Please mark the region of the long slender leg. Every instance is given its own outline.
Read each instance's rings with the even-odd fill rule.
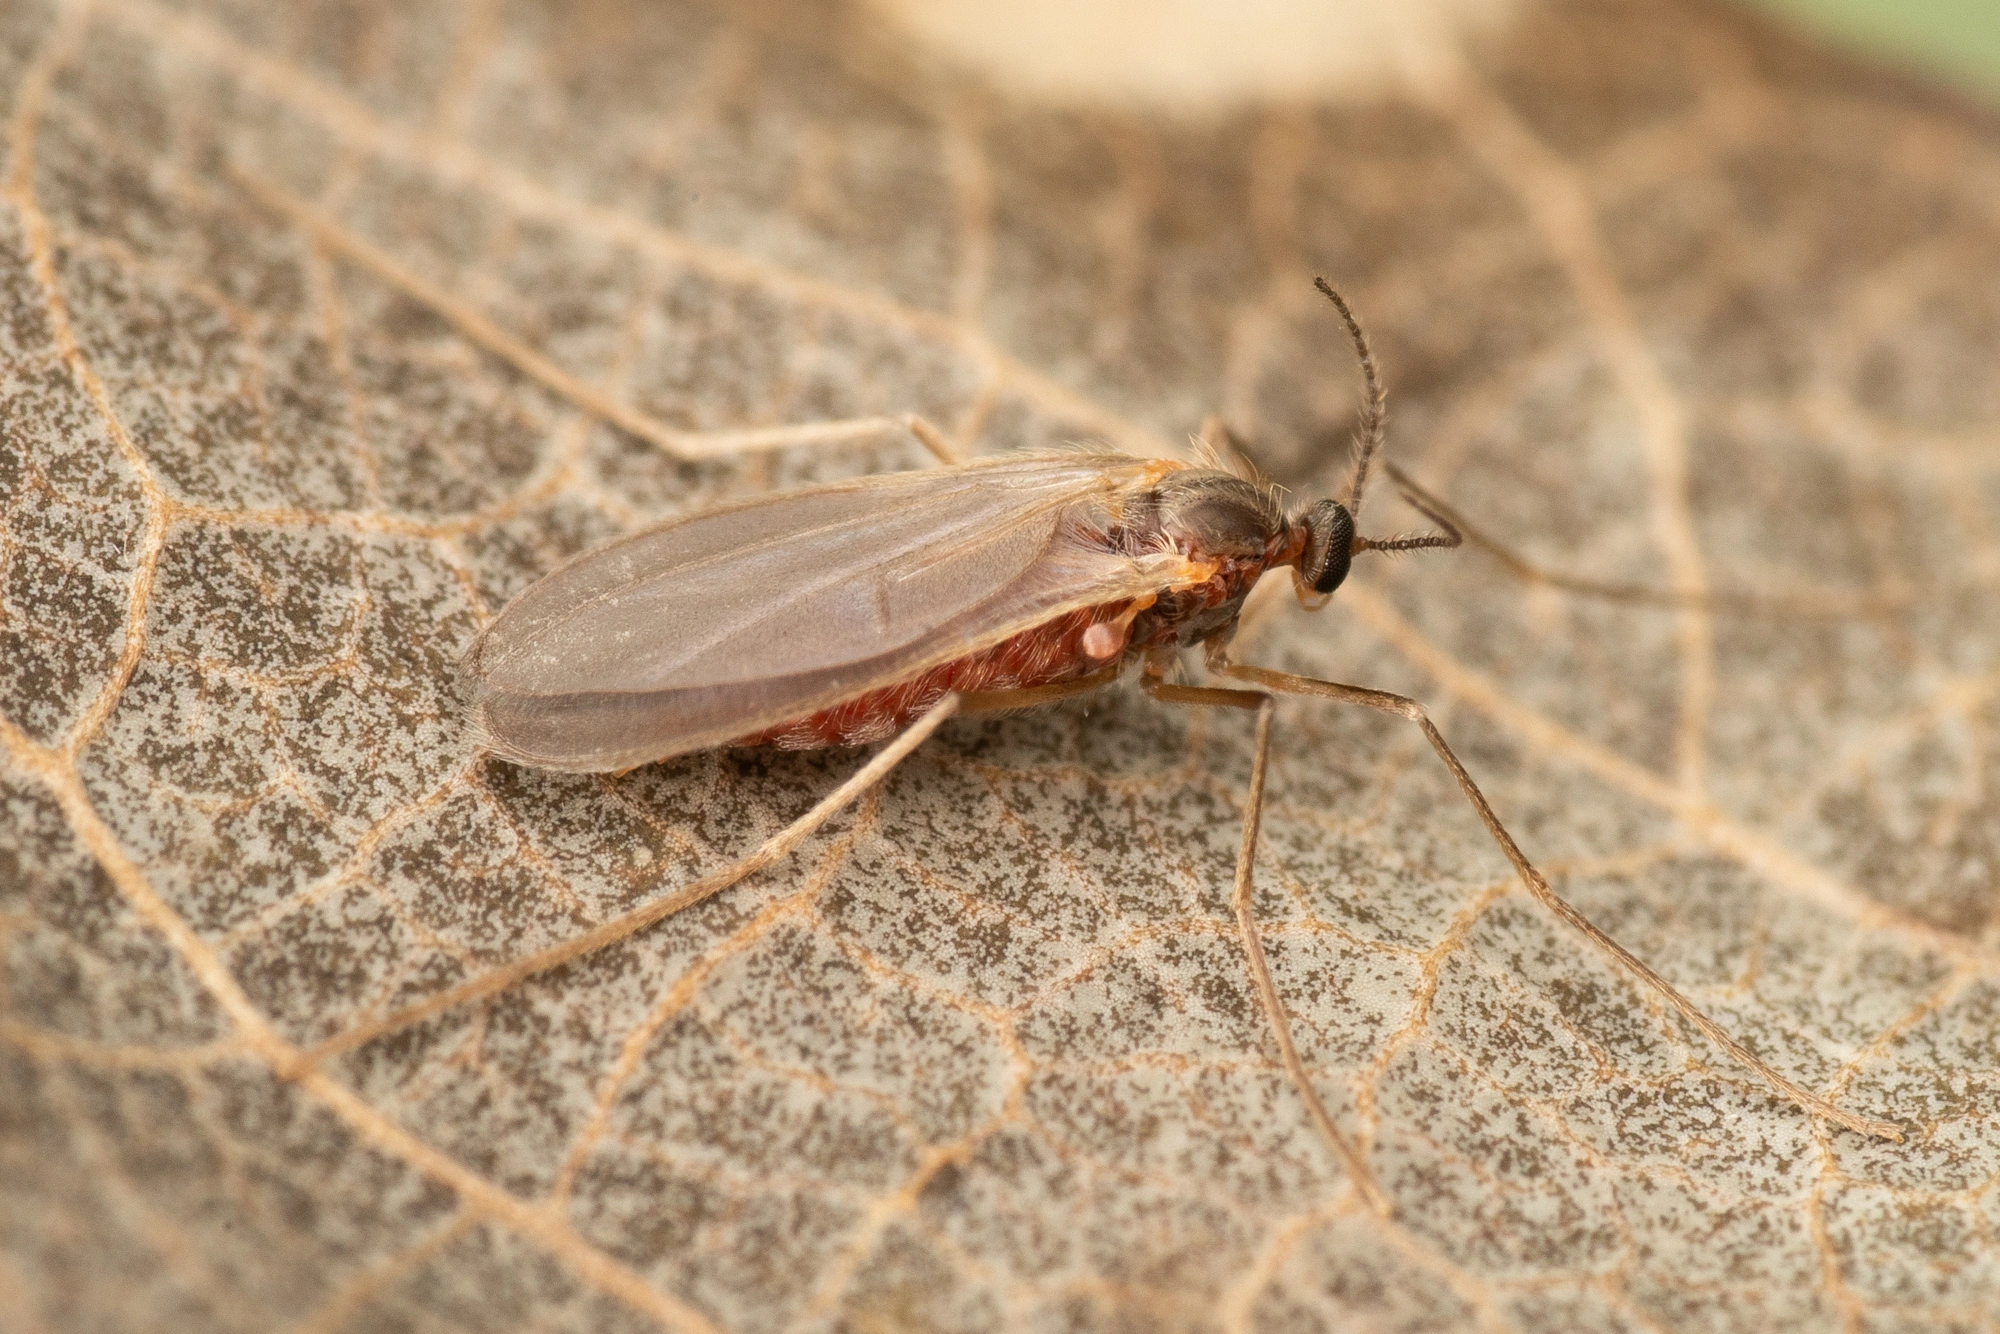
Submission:
[[[1179,705],[1226,707],[1253,710],[1257,713],[1254,756],[1232,896],[1232,907],[1257,994],[1276,1037],[1284,1066],[1319,1130],[1345,1164],[1356,1190],[1373,1210],[1386,1217],[1392,1213],[1391,1204],[1374,1179],[1358,1147],[1340,1131],[1313,1084],[1294,1043],[1287,1013],[1273,982],[1252,911],[1252,896],[1255,852],[1260,826],[1274,705],[1271,695],[1256,691],[1181,686],[1166,683],[1148,671],[1140,684],[1155,699]]]
[[[1254,481],[1262,481],[1268,477],[1268,471],[1247,441],[1231,428],[1219,413],[1210,413],[1203,420],[1195,440],[1197,456],[1213,466],[1245,476]]]
[[[265,177],[238,166],[233,175],[249,192],[311,234],[314,240],[437,314],[474,345],[495,356],[584,411],[656,446],[673,458],[690,461],[726,454],[798,446],[836,445],[906,430],[946,466],[964,462],[962,455],[937,428],[919,416],[883,416],[731,431],[705,432],[677,430],[583,382],[453,294],[324,216]]]
[[[1235,447],[1236,442],[1223,417],[1218,413],[1210,413],[1203,420],[1195,439],[1198,456],[1205,460],[1216,460],[1218,465],[1226,458],[1225,452]]]
[[[743,859],[560,944],[512,962],[324,1042],[306,1053],[306,1064],[312,1064],[455,1007],[497,993],[525,979],[601,949],[704,900],[785,857],[822,824],[883,781],[894,768],[960,708],[964,697],[948,693],[831,793]]]
[[[1907,605],[1908,599],[1834,589],[1773,593],[1739,590],[1677,589],[1638,584],[1603,581],[1559,573],[1532,562],[1474,524],[1392,462],[1383,459],[1383,467],[1404,499],[1452,536],[1451,546],[1459,539],[1484,552],[1519,581],[1612,602],[1679,608],[1695,608],[1744,614],[1776,612],[1805,616],[1838,616],[1887,611]]]
[[[1859,1133],[1900,1142],[1904,1135],[1894,1123],[1862,1117],[1845,1111],[1778,1073],[1698,1008],[1666,980],[1561,898],[1521,851],[1471,777],[1420,704],[1404,696],[1230,662],[1218,655],[1208,665],[1223,675],[1256,683],[1268,690],[1340,700],[1404,718],[1417,725],[1532,895],[1551,912],[1592,941],[1652,988],[1708,1038],[1799,1108]]]
[[[907,415],[827,420],[761,428],[708,432],[672,432],[671,446],[649,434],[644,437],[680,459],[699,459],[782,448],[831,446],[876,439],[905,430],[942,464],[953,467],[966,461],[963,455],[942,431],[920,415]]]

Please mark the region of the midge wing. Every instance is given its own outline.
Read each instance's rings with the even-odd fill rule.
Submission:
[[[1039,454],[955,468],[894,474],[771,496],[674,520],[585,555],[531,586],[487,629],[470,656],[477,723],[496,752],[521,763],[578,771],[614,770],[716,745],[774,726],[982,648],[1078,607],[1142,596],[1188,578],[1186,562],[1172,554],[1123,555],[1087,540],[1088,527],[1175,464],[1120,455]]]

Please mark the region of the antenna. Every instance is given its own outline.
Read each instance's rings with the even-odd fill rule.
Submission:
[[[1343,297],[1323,277],[1315,276],[1315,285],[1335,306],[1350,333],[1365,381],[1365,390],[1356,438],[1358,449],[1353,469],[1341,499],[1350,514],[1358,520],[1364,491],[1373,457],[1382,447],[1386,414],[1386,398],[1365,333]]]

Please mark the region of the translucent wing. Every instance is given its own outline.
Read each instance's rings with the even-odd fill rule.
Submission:
[[[1078,607],[1142,596],[1187,580],[1186,562],[1171,553],[1122,554],[1090,539],[1122,502],[1175,464],[1120,455],[1038,454],[955,468],[889,475],[773,496],[668,522],[581,557],[530,587],[488,628],[471,655],[476,721],[498,753],[530,765],[584,771],[613,770],[719,744],[791,720],[987,646]]]

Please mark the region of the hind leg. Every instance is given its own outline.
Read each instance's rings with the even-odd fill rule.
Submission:
[[[1254,862],[1260,824],[1274,710],[1273,697],[1261,691],[1193,687],[1168,684],[1149,669],[1141,684],[1149,695],[1166,703],[1196,707],[1225,707],[1256,711],[1255,751],[1232,893],[1232,908],[1256,993],[1274,1033],[1285,1068],[1320,1133],[1346,1166],[1355,1189],[1374,1211],[1386,1217],[1392,1212],[1391,1204],[1374,1179],[1358,1146],[1339,1129],[1316,1089],[1298,1053],[1286,1009],[1272,979],[1252,909]]]
[[[1901,1142],[1903,1132],[1891,1122],[1862,1117],[1843,1110],[1778,1073],[1725,1030],[1649,966],[1591,922],[1555,892],[1543,875],[1530,863],[1419,702],[1400,695],[1230,662],[1219,654],[1208,665],[1220,674],[1253,683],[1267,690],[1336,700],[1404,718],[1418,727],[1533,897],[1552,913],[1588,938],[1641,980],[1701,1032],[1780,1095],[1803,1110],[1861,1134]]]

